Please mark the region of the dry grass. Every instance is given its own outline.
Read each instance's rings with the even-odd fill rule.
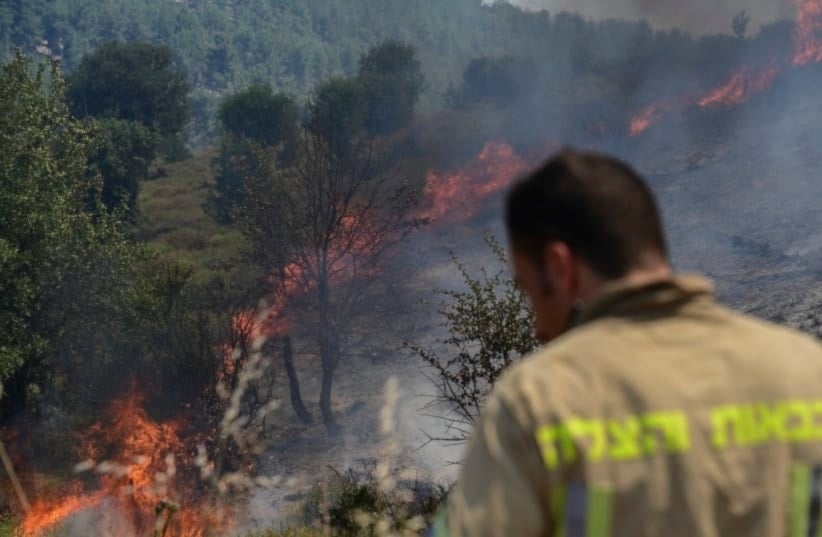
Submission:
[[[201,283],[217,277],[222,277],[229,281],[245,281],[256,276],[255,270],[241,260],[247,244],[240,232],[228,226],[218,224],[204,211],[203,206],[214,179],[210,164],[216,153],[215,149],[209,149],[186,160],[176,163],[164,165],[166,174],[158,179],[142,183],[138,202],[141,214],[141,220],[138,237],[146,241],[157,251],[169,259],[190,265],[195,269],[194,282]]]

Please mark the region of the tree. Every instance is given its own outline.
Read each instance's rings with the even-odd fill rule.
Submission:
[[[288,94],[276,93],[267,85],[255,85],[225,98],[220,105],[217,116],[222,130],[220,150],[212,165],[216,172],[215,183],[206,205],[208,212],[219,221],[226,223],[233,221],[233,213],[242,202],[244,195],[243,177],[238,170],[239,161],[247,158],[259,147],[276,148],[278,161],[285,166],[293,159],[297,135],[299,112],[294,98]]]
[[[311,116],[303,127],[293,166],[281,168],[270,152],[258,152],[252,173],[245,176],[248,192],[242,212],[241,229],[252,245],[255,257],[269,274],[275,285],[275,303],[295,327],[300,327],[319,355],[322,371],[320,407],[327,431],[332,435],[338,430],[331,406],[334,374],[341,360],[346,357],[352,332],[375,312],[374,292],[384,283],[381,270],[391,248],[404,239],[416,223],[405,216],[414,199],[405,185],[394,185],[394,177],[382,164],[373,142],[363,139],[355,140],[343,151],[329,143],[331,126],[324,124],[321,116]]]
[[[360,58],[359,65],[358,80],[363,87],[367,102],[367,125],[369,133],[373,135],[383,135],[390,134],[408,125],[413,117],[415,108],[425,84],[425,80],[416,50],[412,45],[389,39],[371,48]]]
[[[463,72],[461,84],[456,90],[452,90],[449,100],[453,106],[464,106],[483,101],[490,102],[500,106],[509,104],[517,99],[521,94],[520,84],[528,70],[519,62],[509,57],[492,58],[488,57],[473,58]]]
[[[40,64],[32,75],[27,60],[19,53],[14,61],[2,67],[0,81],[0,183],[0,301],[0,378],[5,384],[3,419],[26,407],[35,407],[65,368],[55,366],[83,357],[90,368],[97,359],[102,363],[111,356],[106,343],[114,319],[119,318],[134,289],[129,275],[140,259],[139,251],[124,238],[115,219],[99,208],[102,184],[98,177],[88,175],[86,167],[96,148],[87,124],[72,118],[64,99],[65,85],[56,64]]]
[[[174,65],[174,55],[170,47],[140,42],[121,43],[116,41],[106,43],[83,58],[69,79],[68,95],[75,113],[79,117],[111,118],[139,122],[156,132],[172,147],[189,118],[189,94],[190,88],[185,72]]]
[[[733,18],[732,23],[732,29],[736,37],[740,39],[744,38],[747,32],[747,28],[750,21],[750,17],[747,14],[745,10],[742,10]]]
[[[265,146],[286,145],[286,153],[293,150],[292,146],[296,141],[297,127],[299,116],[298,108],[293,96],[283,93],[275,93],[270,85],[253,85],[246,89],[225,98],[220,105],[217,116],[221,126],[225,132],[234,136],[251,140]]]
[[[437,391],[429,406],[445,413],[438,415],[446,425],[446,436],[431,439],[451,443],[461,443],[467,440],[487,397],[497,380],[507,367],[535,348],[533,312],[528,301],[507,273],[508,261],[502,248],[491,235],[487,235],[486,242],[502,268],[495,271],[481,268],[479,277],[472,276],[467,267],[454,256],[454,262],[462,277],[465,286],[464,290],[436,290],[442,298],[439,307],[443,328],[448,332],[446,337],[436,339],[436,346],[447,349],[447,354],[412,342],[406,344],[433,372],[432,381]]]
[[[156,134],[139,122],[114,119],[100,119],[92,122],[97,131],[98,149],[92,156],[89,165],[103,177],[102,201],[109,210],[122,210],[125,216],[132,222],[137,218],[137,200],[140,182],[148,178],[151,165],[156,156]]]
[[[367,98],[362,85],[357,79],[349,79],[336,77],[328,80],[317,88],[311,101],[308,106],[308,120],[323,126],[322,135],[326,137],[333,151],[343,154],[365,134],[368,114],[368,105]]]

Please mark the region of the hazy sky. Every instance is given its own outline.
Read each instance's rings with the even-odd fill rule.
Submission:
[[[626,18],[630,19],[647,18],[652,24],[662,27],[676,26],[698,33],[730,32],[732,17],[743,9],[747,11],[751,18],[749,33],[755,33],[761,23],[792,16],[795,11],[790,0],[509,0],[514,4],[533,9],[545,9],[552,13],[565,10],[579,13],[587,17],[598,18]]]

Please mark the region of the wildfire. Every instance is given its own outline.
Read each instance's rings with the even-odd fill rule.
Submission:
[[[201,537],[207,530],[226,527],[227,523],[214,514],[191,503],[198,497],[196,483],[178,479],[177,464],[181,464],[190,471],[192,462],[186,455],[190,448],[181,441],[178,423],[156,423],[149,418],[142,407],[142,398],[133,388],[128,395],[112,404],[104,421],[96,424],[83,434],[78,454],[90,462],[80,464],[80,469],[94,469],[99,474],[96,490],[88,491],[86,486],[78,481],[71,484],[68,491],[57,501],[42,500],[35,502],[22,524],[22,532],[25,537],[35,537],[76,514],[98,508],[113,509],[118,521],[113,527],[105,523],[100,515],[92,534],[116,537],[132,537],[136,535],[148,535],[157,522],[155,510],[161,502],[172,501],[180,504],[180,511],[173,515],[166,537]],[[106,460],[99,463],[94,460]]]
[[[752,73],[748,68],[744,68],[731,77],[727,83],[717,88],[698,100],[698,105],[702,108],[715,105],[732,106],[744,103],[752,94],[766,90],[774,81],[778,73],[777,69],[773,68],[767,69],[758,73]]]
[[[428,207],[419,213],[418,217],[433,220],[445,218],[454,219],[466,219],[476,214],[485,198],[507,186],[510,182],[529,168],[529,161],[516,153],[510,145],[497,142],[488,142],[475,160],[464,169],[450,173],[428,172],[423,193],[428,201]]]
[[[753,94],[764,91],[771,86],[780,72],[780,68],[772,67],[754,72],[750,67],[743,67],[729,78],[725,84],[700,97],[684,100],[682,107],[697,105],[702,108],[712,106],[733,106],[743,103]],[[794,52],[790,62],[793,66],[799,66],[814,62],[822,62],[822,0],[791,0],[797,8],[797,18],[794,30]],[[670,107],[665,101],[650,105],[636,114],[630,119],[628,128],[630,135],[635,136],[642,133],[661,119],[664,113],[670,111]]]
[[[793,0],[797,8],[797,20],[794,34],[795,48],[792,64],[799,66],[814,62],[822,62],[822,39],[820,35],[822,31],[822,0]]]

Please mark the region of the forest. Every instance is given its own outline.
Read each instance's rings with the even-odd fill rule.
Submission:
[[[301,0],[5,0],[0,7],[0,305],[0,436],[14,470],[0,485],[0,535],[238,535],[419,535],[451,483],[436,471],[420,472],[411,453],[422,445],[462,446],[489,390],[506,366],[534,349],[529,306],[507,274],[505,248],[493,234],[498,217],[490,215],[499,190],[562,144],[574,143],[640,159],[659,181],[661,198],[688,190],[669,179],[699,176],[735,138],[772,112],[781,96],[798,94],[822,80],[821,55],[799,56],[796,21],[786,20],[751,29],[744,11],[727,23],[728,33],[697,38],[680,30],[657,30],[645,21],[589,21],[575,14],[526,11],[506,3],[469,0]],[[673,221],[674,242],[688,245],[697,265],[715,273],[730,302],[745,294],[730,283],[751,263],[790,265],[797,286],[812,272],[814,246],[782,254],[773,235],[743,227],[758,223],[747,215],[705,240],[730,244],[731,258],[711,257],[714,242],[690,244],[691,219]],[[821,336],[820,320],[794,303],[782,311],[749,309]],[[425,421],[422,441],[377,416],[406,420],[410,408]],[[401,398],[397,377],[417,379],[430,395],[423,404]],[[300,473],[307,481],[301,489],[282,493],[282,477]],[[803,172],[817,159],[814,142],[801,142]],[[711,202],[720,205],[717,182],[705,179]],[[444,284],[432,274],[432,267],[449,274]],[[812,231],[813,217],[795,214]],[[256,501],[265,514],[250,514]]]

